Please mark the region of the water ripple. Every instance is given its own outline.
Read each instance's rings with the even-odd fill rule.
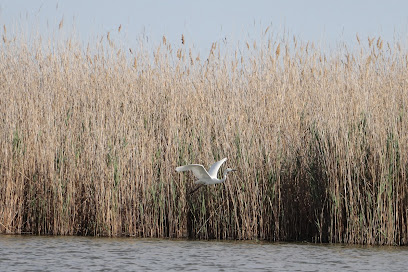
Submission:
[[[33,236],[18,236],[0,235],[0,271],[75,271],[79,270],[96,271],[229,271],[330,271],[336,270],[349,271],[404,271],[408,258],[408,250],[404,247],[373,247],[284,243],[226,242],[217,242],[173,240],[119,238],[55,237]]]

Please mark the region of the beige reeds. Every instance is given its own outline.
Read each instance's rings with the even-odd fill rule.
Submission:
[[[358,47],[354,51],[340,45],[336,52],[329,55],[322,53],[311,44],[293,38],[294,44],[273,41],[245,43],[247,50],[224,55],[222,45],[213,44],[209,58],[202,62],[193,49],[186,48],[183,34],[181,46],[173,50],[164,36],[162,44],[149,53],[141,47],[129,49],[129,58],[124,54],[125,50],[113,46],[113,39],[108,32],[106,46],[102,42],[85,49],[72,40],[59,46],[51,42],[48,48],[37,41],[9,37],[0,47],[0,232],[7,233],[157,237],[178,237],[230,239],[299,240],[369,244],[408,244],[408,194],[407,181],[408,121],[407,54],[396,44],[384,49],[382,39],[369,38],[365,46],[357,35]],[[227,165],[239,169],[224,184],[204,187],[191,196],[187,193],[193,186],[193,176],[176,173],[174,167],[188,163],[210,164],[223,157],[228,157]]]

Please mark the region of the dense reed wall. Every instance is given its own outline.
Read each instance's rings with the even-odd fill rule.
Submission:
[[[234,51],[215,43],[208,57],[200,57],[184,44],[174,45],[164,41],[152,50],[133,48],[129,51],[104,40],[90,49],[69,39],[64,42],[51,42],[46,47],[41,39],[28,41],[3,37],[0,56],[0,232],[66,235],[86,235],[154,237],[177,237],[229,239],[294,240],[372,244],[408,244],[407,154],[408,96],[408,54],[398,43],[390,44],[380,38],[357,41],[353,50],[341,45],[331,53],[323,53],[311,44],[295,40],[271,38],[260,43],[250,42]],[[189,163],[202,163],[206,166],[223,157],[229,157],[226,165],[237,169],[224,184],[204,187],[189,195],[194,186],[192,174],[175,172],[175,167]]]

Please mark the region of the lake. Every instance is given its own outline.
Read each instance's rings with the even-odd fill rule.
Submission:
[[[407,247],[394,247],[352,246],[342,245],[298,243],[272,243],[235,241],[231,242],[152,239],[124,238],[57,237],[49,236],[24,236],[0,235],[0,271],[152,271],[301,271],[405,271],[408,263],[408,252]]]

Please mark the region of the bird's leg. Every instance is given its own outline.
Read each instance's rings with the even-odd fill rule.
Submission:
[[[199,185],[194,189],[191,191],[190,190],[190,195],[191,195],[195,192],[204,185],[202,184]]]

